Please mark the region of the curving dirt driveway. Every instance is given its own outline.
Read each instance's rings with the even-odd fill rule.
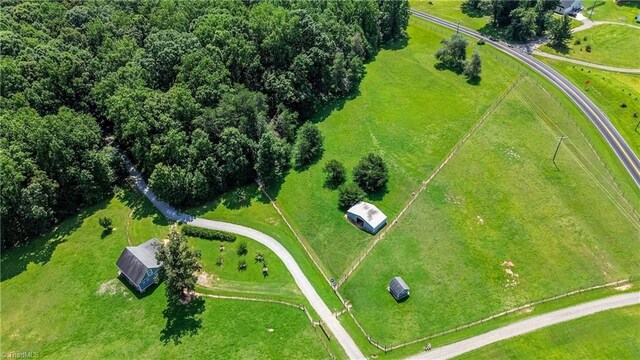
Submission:
[[[547,53],[536,50],[534,50],[532,54],[556,60],[572,63],[579,65],[610,71],[614,72],[634,74],[640,74],[640,69],[630,68],[621,68],[603,65],[597,64],[575,59],[557,55]]]
[[[241,225],[199,218],[180,212],[172,206],[158,199],[146,183],[139,172],[127,158],[123,156],[127,170],[133,179],[138,190],[167,218],[194,226],[233,233],[250,238],[264,245],[274,252],[282,261],[293,277],[296,283],[313,308],[330,331],[340,344],[350,359],[364,359],[365,357],[353,340],[327,306],[313,287],[291,254],[275,239],[259,231]]]
[[[449,359],[474,350],[490,344],[511,338],[537,330],[541,328],[564,322],[604,311],[632,305],[640,304],[640,291],[614,296],[586,303],[581,304],[544,314],[511,324],[483,334],[429,351],[407,358],[413,360],[432,360]]]

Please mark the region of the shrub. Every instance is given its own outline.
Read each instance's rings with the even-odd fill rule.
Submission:
[[[346,170],[343,164],[336,160],[331,160],[324,165],[323,171],[326,175],[325,181],[325,185],[327,188],[334,189],[343,184],[346,180]]]
[[[581,43],[580,39],[576,39],[574,43],[576,45],[580,45]]]
[[[184,235],[189,236],[201,238],[211,240],[218,240],[222,241],[233,242],[236,240],[236,236],[232,234],[227,233],[220,231],[202,228],[192,226],[188,225],[184,225],[181,231]]]
[[[247,266],[247,262],[244,260],[240,260],[238,263],[238,270],[241,271],[242,271],[246,270]]]
[[[590,53],[592,49],[591,45],[589,44],[587,44],[585,48],[586,51]]]
[[[623,103],[620,104],[621,108],[626,108],[627,106],[627,104],[623,102]]]
[[[388,180],[388,170],[383,160],[380,156],[370,153],[361,159],[354,169],[354,179],[361,189],[367,192],[376,192],[381,190],[386,184]]]
[[[485,45],[485,43],[484,39],[479,39],[477,43],[479,45]]]
[[[241,242],[238,246],[237,251],[237,255],[240,256],[245,256],[248,252],[248,250],[246,242]]]
[[[364,191],[354,183],[350,183],[340,188],[339,193],[339,198],[338,203],[340,208],[346,209],[354,205],[363,199],[365,195]]]
[[[321,157],[324,150],[323,145],[324,139],[320,131],[314,124],[307,122],[299,128],[294,149],[294,165],[298,168],[311,164]]]
[[[106,217],[102,217],[99,219],[99,223],[105,230],[110,231],[112,228],[112,221],[110,218]]]
[[[217,266],[222,266],[224,263],[224,259],[223,257],[219,257],[216,262]]]

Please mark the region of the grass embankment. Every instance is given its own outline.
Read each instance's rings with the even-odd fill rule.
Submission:
[[[327,358],[328,354],[302,311],[284,305],[227,300],[205,299],[186,312],[172,311],[165,313],[166,301],[163,284],[138,296],[118,279],[115,263],[123,248],[128,245],[127,234],[134,245],[155,237],[162,239],[169,231],[168,223],[149,204],[133,193],[125,192],[118,197],[86,210],[80,215],[64,221],[51,234],[37,239],[22,247],[5,252],[2,256],[2,281],[0,285],[2,329],[0,336],[0,353],[38,352],[39,357],[56,359],[87,358],[152,358],[157,359],[192,358]],[[103,235],[97,219],[103,216],[111,217],[115,231]],[[273,278],[280,278],[278,266],[273,258]],[[221,279],[236,279],[232,274],[220,274]],[[249,242],[249,250],[259,248]]]
[[[640,12],[640,1],[625,1],[618,5],[615,0],[599,0],[595,1],[591,1],[583,2],[583,14],[588,17],[591,16],[592,21],[609,21],[627,23],[637,25],[635,18]]]
[[[640,52],[640,28],[633,28],[628,26],[603,24],[575,33],[566,51],[557,51],[547,45],[541,47],[540,50],[548,53],[555,54],[602,65],[625,68],[640,68],[640,62],[637,57]],[[591,52],[587,51],[587,46],[591,46]]]
[[[640,120],[640,75],[615,73],[567,63],[550,59],[542,58],[540,59],[561,73],[584,91],[584,93],[602,109],[634,151],[640,157],[640,127],[635,131],[636,126]],[[590,84],[586,86],[586,80],[590,80]],[[634,113],[638,114],[638,118],[633,117]]]
[[[410,0],[409,2],[412,9],[425,12],[443,19],[454,22],[461,21],[460,25],[475,30],[480,30],[491,22],[489,16],[474,15],[473,17],[463,13],[461,6],[466,2],[462,0]]]
[[[555,359],[635,359],[640,358],[640,306],[633,306],[607,311],[553,326],[528,334],[487,346],[456,358],[460,360],[465,359]]]
[[[575,126],[574,120],[546,93],[526,77],[486,121],[479,131],[464,145],[408,211],[406,215],[373,251],[343,289],[343,295],[353,303],[353,312],[374,339],[387,344],[395,344],[468,323],[527,302],[576,289],[623,278],[640,273],[638,245],[640,238],[640,221],[629,214],[629,206]],[[398,305],[386,291],[387,282],[395,275],[402,275],[411,288],[411,298]],[[551,160],[559,135],[569,135],[556,161],[560,170],[556,170]]]

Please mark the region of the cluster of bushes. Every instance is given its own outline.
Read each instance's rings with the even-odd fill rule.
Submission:
[[[477,51],[474,51],[472,58],[468,61],[466,60],[466,56],[468,41],[458,34],[454,34],[450,39],[445,39],[441,40],[443,47],[438,50],[434,56],[439,62],[438,66],[455,71],[457,73],[463,73],[471,81],[478,81],[482,70],[481,59]]]
[[[220,231],[202,228],[192,226],[188,225],[184,225],[181,230],[182,234],[188,236],[197,237],[210,240],[216,240],[229,242],[233,242],[236,240],[236,236],[232,234],[227,233]]]
[[[347,208],[355,204],[363,199],[367,193],[374,193],[382,191],[385,187],[388,180],[388,170],[382,158],[378,155],[371,153],[363,157],[356,166],[353,171],[353,176],[354,182],[345,184],[347,178],[346,169],[343,164],[336,160],[331,160],[326,163],[323,169],[325,176],[325,187],[332,189],[339,189],[339,197],[338,204],[340,208]]]
[[[49,228],[55,221],[107,196],[117,179],[117,154],[101,136],[109,135],[129,154],[160,198],[174,204],[193,204],[259,178],[267,184],[283,175],[293,158],[298,167],[317,158],[318,145],[307,141],[314,131],[309,127],[297,130],[324,103],[354,91],[365,73],[363,63],[373,58],[383,44],[404,36],[409,17],[407,1],[383,0],[298,1],[191,0],[75,1],[10,1],[2,5],[0,39],[2,43],[0,103],[2,184],[2,244],[3,248]]]

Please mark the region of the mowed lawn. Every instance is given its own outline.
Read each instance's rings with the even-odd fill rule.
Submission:
[[[571,64],[541,57],[541,60],[556,69],[575,84],[605,112],[616,128],[629,144],[632,149],[640,156],[640,127],[635,131],[636,126],[640,120],[640,75],[615,73]],[[638,114],[638,118],[633,117],[634,113]],[[587,80],[591,82],[585,86]],[[623,103],[627,107],[622,107]]]
[[[434,54],[440,46],[440,40],[451,32],[412,18],[410,22],[408,46],[381,51],[373,62],[366,66],[367,74],[361,84],[356,98],[331,106],[315,119],[325,138],[323,158],[316,164],[300,172],[292,170],[281,185],[270,191],[285,215],[302,238],[310,244],[326,266],[333,277],[339,277],[372,240],[373,236],[359,230],[346,220],[344,211],[338,208],[338,192],[323,188],[324,176],[322,169],[327,160],[336,159],[344,163],[351,179],[352,169],[363,156],[369,153],[379,154],[389,166],[389,182],[385,192],[371,195],[366,199],[381,209],[391,221],[425,180],[430,176],[460,139],[468,132],[490,106],[516,80],[516,69],[501,64],[488,54],[496,50],[471,43],[469,49],[477,49],[484,58],[482,79],[479,85],[470,85],[463,76],[444,70],[436,70]]]
[[[595,1],[583,2],[583,14],[587,17],[591,15],[593,21],[609,21],[626,23],[638,25],[635,21],[635,18],[640,11],[640,1],[637,0],[633,1],[627,1],[621,2],[622,4],[618,5],[615,0],[597,0]]]
[[[487,346],[456,358],[460,360],[467,359],[593,359],[640,359],[640,306],[632,306],[618,309],[607,311],[546,328],[508,340]]]
[[[84,211],[82,216],[68,219],[50,234],[22,247],[2,253],[2,281],[0,285],[2,329],[0,336],[0,353],[37,352],[40,358],[59,359],[78,359],[145,358],[149,359],[202,358],[329,358],[328,354],[304,314],[300,310],[282,305],[229,300],[205,299],[194,312],[163,316],[166,305],[163,284],[138,297],[117,278],[116,260],[127,243],[127,231],[133,244],[141,243],[152,237],[164,238],[170,229],[167,223],[151,206],[133,193],[127,192],[116,198]],[[112,234],[102,237],[98,217],[107,216],[113,220],[115,229]],[[259,249],[250,242],[249,249]],[[274,272],[279,268],[274,260]]]
[[[302,295],[288,270],[277,256],[265,246],[250,239],[239,236],[234,243],[224,242],[224,251],[220,250],[220,242],[197,238],[189,238],[189,243],[201,252],[201,264],[203,268],[199,276],[199,287],[205,290],[211,290],[221,294],[231,292],[250,297],[263,297],[283,299],[301,304]],[[240,243],[247,244],[248,253],[243,256],[237,254],[237,249]],[[267,275],[263,273],[263,262],[256,261],[256,257],[259,253],[263,255],[268,269]],[[245,261],[247,266],[245,270],[239,270],[239,261]],[[223,264],[218,264],[220,258]]]
[[[472,322],[501,311],[535,300],[572,290],[640,274],[640,221],[629,214],[629,208],[580,136],[570,129],[573,122],[552,98],[529,79],[525,77],[475,134],[460,149],[398,223],[374,249],[342,289],[344,297],[351,302],[354,314],[374,339],[389,346]],[[411,288],[411,298],[399,304],[387,293],[387,285],[392,276],[402,276]],[[570,135],[557,157],[558,171],[551,161],[557,142],[556,135]]]
[[[640,61],[639,57],[640,51],[640,27],[636,28],[621,25],[607,24],[603,24],[575,33],[568,44],[568,48],[566,52],[558,52],[547,45],[540,48],[541,51],[568,57],[593,63],[616,67],[629,68],[640,68]],[[587,44],[591,46],[591,53],[586,50]]]

